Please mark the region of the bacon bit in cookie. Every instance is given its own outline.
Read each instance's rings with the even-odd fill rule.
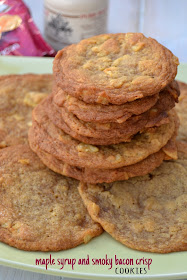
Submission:
[[[46,97],[47,97],[48,94],[43,92],[39,92],[31,91],[33,92],[29,92],[26,94],[23,103],[24,101],[24,104],[29,106],[34,107],[38,104]]]
[[[159,204],[157,200],[153,197],[149,197],[147,200],[146,199],[144,203],[145,209],[144,208],[145,212],[147,209],[147,211],[154,210],[160,210],[162,209],[162,205]]]
[[[114,162],[119,163],[117,162],[121,162],[122,158],[123,157],[119,154],[118,154],[114,156],[111,156],[107,157],[107,161],[109,161],[113,163]]]
[[[150,115],[154,116],[156,113],[157,115],[158,109],[154,108],[150,110]]]
[[[32,126],[32,121],[31,121],[26,124],[30,127]]]
[[[3,142],[0,142],[0,148],[5,148],[6,146],[6,145],[5,141],[1,141]]]
[[[94,153],[99,151],[99,150],[96,146],[84,144],[85,143],[82,143],[77,146],[77,150],[80,152],[87,152]]]
[[[179,63],[179,59],[175,56],[173,56],[173,62],[177,65],[181,64]]]
[[[142,48],[146,45],[142,42],[138,42],[136,45],[132,46],[132,50],[136,52],[140,51],[142,49],[144,49]]]
[[[82,219],[82,215],[79,213],[78,213],[74,216],[76,220],[81,220]]]
[[[144,227],[146,231],[150,232],[154,232],[155,228],[155,224],[153,220],[149,219],[147,219],[144,223]]]
[[[135,234],[142,232],[143,228],[143,225],[140,223],[136,221],[135,221],[133,222],[132,223],[131,228],[133,232],[137,233]]]
[[[11,226],[11,222],[7,222],[0,225],[2,226],[0,227],[5,228],[10,228]]]
[[[24,117],[18,114],[14,114],[13,116],[17,121],[21,121],[24,120]]]
[[[22,164],[27,165],[31,162],[30,161],[29,159],[19,159],[18,162]]]
[[[84,238],[84,242],[85,244],[89,242],[92,238],[92,236],[90,235],[86,235]]]
[[[102,94],[98,96],[97,102],[101,104],[106,105],[109,103],[108,97],[104,94]]]

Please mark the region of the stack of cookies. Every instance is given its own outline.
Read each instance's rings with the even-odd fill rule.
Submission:
[[[71,46],[59,52],[54,61],[55,82],[52,91],[53,75],[18,75],[0,77],[0,228],[0,241],[23,250],[57,251],[75,247],[82,243],[86,243],[103,232],[103,229],[114,238],[130,248],[144,251],[162,253],[187,250],[187,134],[186,130],[187,110],[187,84],[180,83],[181,94],[179,103],[176,107],[181,124],[176,144],[178,121],[173,107],[179,96],[179,88],[174,80],[177,70],[178,60],[171,52],[151,38],[146,38],[141,34],[108,34],[85,40],[76,45]],[[31,150],[28,144],[27,133],[30,125],[29,144],[36,153]],[[80,179],[80,182],[72,178]]]
[[[177,159],[177,152],[175,142],[177,127],[176,113],[172,109],[178,100],[179,92],[178,86],[174,79],[177,72],[178,59],[167,49],[154,40],[138,33],[128,33],[126,34],[109,34],[101,35],[88,39],[59,51],[54,61],[54,71],[55,81],[52,94],[36,107],[33,112],[33,124],[29,134],[29,139],[31,147],[48,167],[58,173],[89,183],[113,182],[119,180],[126,180],[132,177],[145,175],[160,165],[164,159]]]

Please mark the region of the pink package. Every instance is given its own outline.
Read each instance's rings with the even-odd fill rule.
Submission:
[[[22,0],[5,0],[0,2],[0,55],[6,55],[29,56],[54,56],[55,52],[53,48],[47,44],[41,35],[32,18],[28,9]]]

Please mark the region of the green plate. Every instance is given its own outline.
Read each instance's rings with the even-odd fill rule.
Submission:
[[[105,233],[99,237],[94,239],[86,245],[81,245],[76,248],[64,251],[47,253],[37,252],[27,252],[16,249],[2,243],[0,243],[0,264],[27,270],[61,276],[70,277],[92,279],[117,279],[122,278],[131,279],[178,279],[187,278],[187,252],[182,252],[166,254],[146,253],[133,250],[126,247],[114,240],[111,236]],[[9,57],[0,57],[0,74],[43,73],[52,73],[52,59],[44,58]],[[182,81],[187,81],[187,63],[179,66],[179,72],[177,78]],[[41,260],[45,260],[50,259],[54,259],[55,265],[49,264],[46,269],[46,264],[36,265],[36,259]],[[117,259],[125,259],[124,264],[115,264],[115,255]],[[64,259],[70,262],[65,264],[63,268],[59,263]],[[94,259],[100,259],[101,264],[95,264],[91,261]],[[107,263],[105,259],[112,259],[112,267]],[[152,262],[149,270],[146,261],[148,261]],[[76,262],[72,270],[72,261]],[[83,262],[87,259],[87,264]]]

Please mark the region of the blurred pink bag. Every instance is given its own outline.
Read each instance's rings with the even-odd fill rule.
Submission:
[[[53,48],[46,43],[42,36],[40,32],[33,21],[33,20],[28,9],[22,0],[5,0],[0,2],[0,55],[6,55],[29,56],[54,56],[55,52]]]

